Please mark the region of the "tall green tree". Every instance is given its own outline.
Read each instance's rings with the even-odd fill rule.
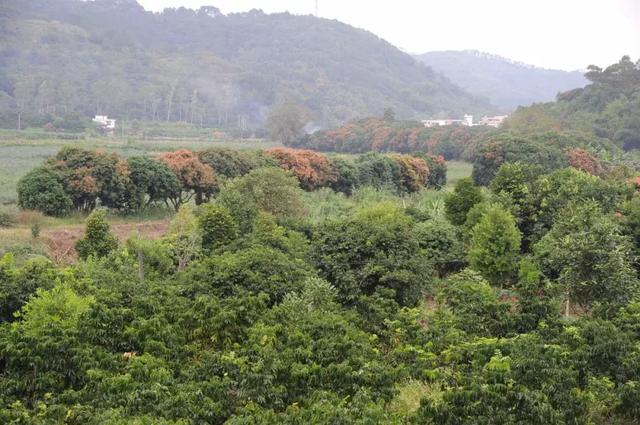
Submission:
[[[274,106],[270,111],[267,118],[267,126],[271,139],[288,146],[292,145],[305,135],[304,128],[307,122],[306,111],[298,104],[291,102],[287,102]]]
[[[616,306],[623,305],[637,293],[638,281],[631,265],[633,260],[631,243],[629,239],[621,234],[621,229],[611,217],[604,214],[595,202],[588,202],[584,204],[570,204],[559,215],[551,230],[534,247],[535,254],[546,277],[556,283],[564,293],[566,305],[566,314],[570,314],[573,303],[586,308],[598,302]]]
[[[111,233],[109,224],[106,219],[106,212],[103,210],[97,210],[90,214],[85,223],[85,234],[83,238],[79,239],[76,243],[76,251],[81,259],[86,259],[91,256],[99,258],[105,257],[118,248],[118,241],[116,236]]]
[[[521,241],[521,235],[511,214],[499,205],[490,206],[480,221],[473,229],[469,257],[470,266],[479,272],[494,285],[503,286],[514,281],[517,274]]]
[[[445,200],[445,208],[446,216],[452,224],[461,225],[465,223],[469,210],[475,205],[483,201],[483,195],[481,189],[475,185],[470,178],[462,178],[456,184],[453,193],[449,194]]]

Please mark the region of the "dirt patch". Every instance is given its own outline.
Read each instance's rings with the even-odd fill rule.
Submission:
[[[78,225],[68,227],[45,230],[41,234],[47,245],[49,250],[51,259],[58,264],[68,264],[77,261],[77,254],[75,250],[75,242],[82,237],[84,232],[84,226]],[[110,228],[122,244],[133,235],[139,234],[140,236],[151,239],[157,239],[161,237],[166,233],[170,221],[151,221],[153,222],[134,223],[112,224]]]

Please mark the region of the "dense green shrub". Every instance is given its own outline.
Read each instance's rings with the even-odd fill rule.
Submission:
[[[70,211],[72,207],[72,200],[65,191],[61,177],[56,173],[49,169],[44,167],[40,167],[31,171],[21,178],[17,185],[18,197],[18,203],[21,208],[37,210],[42,212],[47,215],[58,216],[64,215]]]
[[[423,249],[425,257],[432,261],[435,267],[441,275],[445,275],[462,267],[466,261],[464,249],[459,233],[458,229],[447,221],[442,219],[434,219],[416,224],[414,231],[416,239],[421,249]]]
[[[469,263],[471,267],[479,272],[492,283],[501,287],[514,281],[518,268],[521,240],[521,235],[511,214],[497,205],[489,207],[478,223],[473,229],[469,253]]]
[[[384,205],[376,208],[361,211],[352,217],[322,224],[314,236],[312,251],[313,260],[323,276],[337,288],[340,301],[349,304],[355,302],[361,295],[373,295],[378,287],[390,288],[395,291],[395,298],[400,305],[414,305],[422,291],[428,283],[430,272],[427,261],[419,255],[419,246],[414,234],[411,220],[394,206]]]
[[[229,244],[237,238],[239,233],[239,229],[237,224],[227,209],[219,205],[207,204],[203,208],[199,213],[198,218],[198,223],[202,236],[202,244],[204,249],[208,251],[212,251]]]
[[[211,167],[220,176],[226,178],[231,178],[240,177],[247,174],[254,169],[258,167],[258,163],[253,154],[247,151],[242,151],[224,148],[210,148],[203,151],[198,152],[198,156],[201,162]]]
[[[75,247],[79,257],[82,259],[86,259],[92,256],[99,258],[107,256],[118,248],[118,241],[115,235],[110,232],[110,227],[106,220],[106,214],[104,210],[96,210],[87,218],[85,226],[85,233],[84,237],[78,240]]]
[[[448,220],[455,225],[460,225],[464,224],[467,218],[467,215],[473,206],[481,202],[483,198],[482,192],[480,188],[474,185],[473,181],[469,178],[463,178],[458,181],[454,189],[454,192],[448,195],[445,200],[445,210]]]

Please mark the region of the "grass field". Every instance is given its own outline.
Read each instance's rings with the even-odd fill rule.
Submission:
[[[452,190],[459,179],[471,176],[473,166],[470,163],[458,161],[448,161],[447,164],[447,190]]]

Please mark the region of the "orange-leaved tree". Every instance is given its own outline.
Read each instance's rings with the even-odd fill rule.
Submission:
[[[397,186],[408,192],[416,192],[427,185],[429,176],[429,168],[426,161],[424,159],[408,155],[394,154],[389,156],[396,162],[400,169],[400,175],[401,181],[396,183]]]
[[[181,205],[188,202],[195,196],[196,204],[200,204],[209,200],[218,190],[218,185],[215,172],[210,166],[203,164],[195,153],[185,149],[172,152],[167,152],[160,155],[160,159],[166,164],[177,177],[182,189],[169,200],[177,212]]]
[[[291,172],[296,176],[300,183],[302,188],[306,190],[313,190],[318,188],[327,186],[336,180],[337,176],[335,171],[330,162],[325,155],[311,150],[303,150],[287,148],[273,148],[265,151],[266,155],[276,160],[280,168]]]
[[[599,159],[594,155],[588,151],[580,148],[573,148],[566,151],[567,160],[570,166],[579,170],[584,171],[593,175],[600,175],[604,172],[603,167]]]

